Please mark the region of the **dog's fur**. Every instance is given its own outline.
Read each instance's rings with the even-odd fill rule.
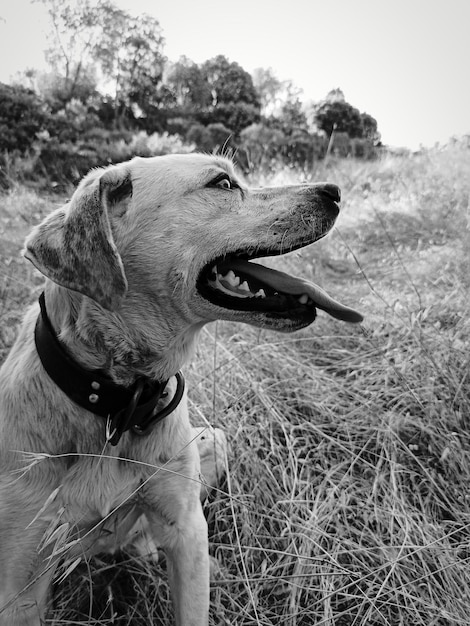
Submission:
[[[240,183],[230,189],[210,182],[222,173],[231,181],[237,181],[231,162],[221,157],[198,155],[179,155],[135,160],[91,173],[82,181],[68,205],[51,213],[26,241],[26,255],[47,278],[45,292],[49,319],[66,349],[84,368],[102,370],[117,384],[130,385],[140,376],[159,381],[172,377],[191,356],[200,328],[214,319],[228,319],[284,331],[295,330],[312,322],[313,317],[224,308],[202,297],[196,286],[202,267],[227,251],[288,250],[314,241],[327,233],[337,214],[328,207],[320,184],[249,191]],[[37,626],[44,617],[47,591],[59,557],[72,559],[125,544],[139,519],[143,519],[154,543],[165,550],[177,625],[207,625],[209,598],[208,548],[207,529],[200,501],[200,464],[195,432],[189,424],[186,400],[146,437],[125,433],[116,448],[105,444],[105,421],[74,404],[49,378],[38,359],[33,336],[39,309],[35,303],[26,314],[19,336],[0,372],[0,626]]]

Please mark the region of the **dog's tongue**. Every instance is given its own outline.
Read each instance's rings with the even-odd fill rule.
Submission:
[[[300,296],[306,293],[314,303],[316,307],[323,310],[333,317],[347,322],[358,323],[363,320],[363,315],[353,309],[342,304],[331,297],[321,288],[313,283],[301,278],[294,277],[280,271],[272,269],[250,262],[240,259],[235,259],[231,258],[226,267],[237,273],[237,270],[267,285],[276,291],[291,295]]]

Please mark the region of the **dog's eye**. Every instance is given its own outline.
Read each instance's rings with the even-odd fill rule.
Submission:
[[[230,179],[226,178],[224,178],[219,181],[218,180],[217,187],[218,187],[226,189],[231,189],[232,187]]]
[[[220,174],[207,185],[210,187],[218,187],[216,188],[231,190],[237,186],[230,178],[226,173]]]

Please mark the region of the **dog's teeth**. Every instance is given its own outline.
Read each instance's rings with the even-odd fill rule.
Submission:
[[[304,305],[307,304],[308,300],[308,295],[306,294],[302,294],[298,299],[300,303]]]
[[[234,290],[229,289],[222,284],[219,279],[220,277],[218,274],[215,280],[209,280],[208,283],[209,285],[225,294],[230,296],[239,298],[244,299],[252,297],[254,295],[249,291],[243,291],[243,293],[240,293]]]
[[[250,292],[250,289],[248,283],[245,281],[239,285],[239,288],[240,290]]]
[[[266,296],[264,289],[260,289],[255,295],[257,297],[265,298]]]
[[[237,276],[235,274],[231,269],[224,277],[222,277],[226,282],[235,287],[239,286],[240,282],[240,278]]]

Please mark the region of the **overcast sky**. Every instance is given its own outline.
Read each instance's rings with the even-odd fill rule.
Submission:
[[[445,141],[451,136],[470,133],[470,0],[236,0],[232,2],[216,0],[115,0],[118,5],[133,14],[147,12],[159,20],[166,40],[165,53],[172,61],[184,55],[199,63],[222,53],[251,72],[257,67],[271,67],[280,79],[291,79],[303,92],[304,99],[321,100],[329,90],[340,87],[352,105],[376,118],[385,144],[415,148]],[[43,7],[25,0],[0,0],[0,80],[8,82],[11,75],[28,67],[44,67],[43,53],[47,23]]]

